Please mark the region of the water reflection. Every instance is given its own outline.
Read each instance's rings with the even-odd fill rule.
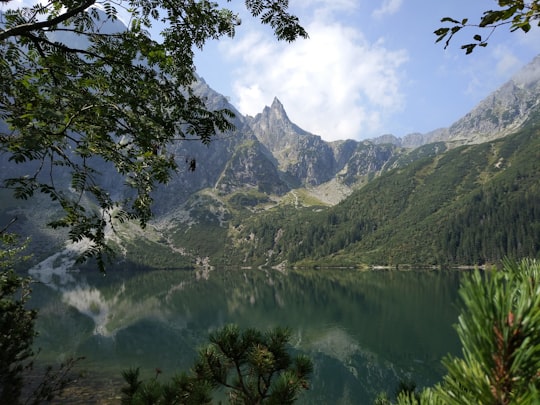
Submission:
[[[352,270],[296,270],[283,273],[271,270],[228,269],[202,274],[188,271],[111,272],[114,276],[104,278],[92,273],[70,273],[42,279],[47,282],[35,290],[34,303],[39,309],[40,347],[52,357],[70,354],[85,355],[91,360],[86,364],[115,372],[131,366],[139,366],[152,370],[156,367],[166,370],[185,369],[191,365],[198,346],[205,342],[209,331],[232,322],[244,327],[266,328],[274,326],[289,326],[292,330],[295,349],[308,353],[315,361],[312,390],[302,398],[307,403],[368,403],[381,390],[392,391],[400,378],[413,378],[420,384],[431,384],[441,377],[440,359],[449,352],[457,352],[457,338],[451,326],[457,319],[455,305],[460,274],[453,272],[360,272]]]

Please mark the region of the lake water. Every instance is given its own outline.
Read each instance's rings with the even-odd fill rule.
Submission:
[[[457,354],[460,346],[452,325],[457,321],[457,293],[461,273],[453,271],[362,271],[342,269],[321,270],[301,270],[217,269],[209,272],[178,270],[127,271],[111,269],[106,277],[90,272],[49,274],[34,286],[33,305],[39,308],[37,345],[41,348],[40,361],[60,360],[69,356],[86,356],[79,366],[89,371],[119,377],[122,370],[138,366],[150,376],[157,367],[167,375],[189,368],[195,357],[197,348],[205,343],[209,332],[229,323],[262,329],[277,326],[288,326],[292,331],[294,349],[308,354],[314,361],[311,389],[302,395],[299,403],[316,404],[371,404],[378,392],[385,390],[392,395],[400,379],[413,380],[420,386],[436,383],[444,373],[439,360],[448,353]]]

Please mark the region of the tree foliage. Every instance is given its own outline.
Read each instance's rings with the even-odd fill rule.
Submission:
[[[18,261],[25,260],[23,252],[27,243],[18,243],[17,238],[4,230],[0,230],[0,403],[13,405],[24,404],[39,404],[45,401],[50,401],[64,389],[73,379],[71,372],[73,367],[79,359],[71,358],[57,368],[48,366],[39,378],[34,378],[34,385],[25,378],[34,367],[35,354],[33,346],[34,339],[37,334],[35,330],[36,310],[28,309],[27,306],[31,291],[29,278],[18,275],[13,269],[13,265]]]
[[[66,215],[50,223],[54,227],[68,227],[72,241],[87,239],[93,243],[84,256],[97,256],[103,269],[100,252],[106,249],[105,228],[112,219],[138,219],[143,226],[151,215],[152,191],[158,183],[166,183],[178,168],[176,158],[167,152],[167,145],[179,140],[198,140],[208,144],[214,135],[232,129],[232,112],[225,109],[210,110],[195,92],[192,85],[196,79],[193,57],[195,48],[202,48],[207,40],[233,35],[241,20],[235,13],[217,3],[204,0],[157,1],[127,0],[112,1],[90,0],[55,0],[10,10],[0,15],[0,152],[7,157],[8,165],[25,164],[16,175],[3,179],[3,186],[12,189],[17,198],[27,199],[37,192],[45,193],[60,204]],[[295,16],[288,13],[288,1],[252,0],[245,3],[251,14],[272,27],[279,40],[291,41],[307,35]],[[119,193],[104,187],[113,167],[132,192]],[[148,30],[156,26],[160,27],[160,38],[151,38]],[[119,15],[127,20],[127,28],[117,24]]]
[[[531,1],[517,0],[497,0],[498,9],[485,11],[479,23],[471,23],[468,18],[458,19],[447,17],[442,18],[441,22],[451,26],[439,27],[434,33],[437,37],[436,43],[445,40],[445,49],[448,47],[455,34],[459,32],[464,28],[479,28],[487,31],[487,35],[483,36],[478,33],[474,34],[473,38],[473,42],[462,45],[460,48],[465,50],[467,54],[471,54],[477,46],[486,47],[493,32],[498,28],[502,26],[509,26],[512,32],[520,30],[527,33],[531,28],[535,24],[540,26],[540,1],[536,0]]]
[[[464,278],[460,291],[462,309],[456,327],[462,347],[462,356],[447,356],[442,362],[447,372],[442,382],[415,395],[405,390],[398,394],[396,403],[402,405],[456,405],[491,404],[496,405],[519,404],[536,404],[540,402],[540,312],[540,262],[533,260],[525,259],[519,262],[506,260],[502,269],[483,273],[477,271]],[[380,405],[388,405],[392,403],[386,393],[381,393],[375,401]]]
[[[24,386],[23,375],[24,370],[30,366],[33,355],[32,344],[35,336],[34,325],[37,312],[25,309],[29,288],[29,280],[19,277],[11,270],[3,270],[0,274],[0,403],[11,404],[17,404]]]
[[[519,263],[506,261],[503,270],[483,275],[476,271],[464,284],[460,293],[464,305],[456,328],[462,345],[462,358],[449,357],[442,361],[448,372],[437,392],[447,404],[489,403],[498,404],[538,403],[540,399],[540,312],[540,265],[537,261],[525,260]]]
[[[211,403],[213,396],[225,392],[230,404],[266,404],[285,405],[294,403],[302,390],[308,389],[308,378],[312,371],[312,363],[307,357],[300,355],[293,358],[288,351],[288,345],[290,334],[287,329],[276,328],[265,333],[252,329],[240,330],[237,326],[229,325],[211,334],[209,338],[210,344],[202,349],[190,373],[184,373],[173,378],[170,382],[160,383],[157,379],[159,371],[154,378],[146,382],[139,380],[139,370],[130,370],[124,373],[124,378],[128,385],[123,388],[123,403],[132,405],[139,404],[202,404]]]

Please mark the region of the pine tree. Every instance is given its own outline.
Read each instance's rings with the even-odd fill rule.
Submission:
[[[535,404],[540,402],[540,262],[527,259],[518,263],[508,260],[504,261],[503,269],[485,273],[475,272],[463,282],[460,292],[463,306],[456,329],[462,344],[462,353],[461,357],[449,356],[442,361],[447,373],[441,384],[423,391],[418,399],[403,395],[398,398],[398,404],[443,404],[447,405],[488,404],[498,405],[515,404]]]
[[[146,382],[140,382],[138,370],[131,370],[124,373],[124,378],[128,384],[123,390],[124,396],[122,403],[131,405],[138,404],[203,404],[210,403],[214,394],[224,390],[230,404],[264,404],[287,405],[295,402],[299,394],[309,386],[308,378],[312,371],[312,361],[302,354],[293,358],[289,353],[287,346],[290,339],[290,332],[282,328],[276,328],[264,333],[254,329],[246,329],[242,331],[235,325],[229,325],[209,335],[210,344],[200,350],[199,357],[190,372],[181,374],[169,382],[161,383],[157,381],[157,377]]]

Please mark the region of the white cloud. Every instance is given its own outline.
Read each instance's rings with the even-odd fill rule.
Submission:
[[[297,0],[294,2],[294,6],[305,10],[308,9],[315,10],[320,13],[329,14],[327,13],[342,12],[350,12],[355,11],[358,7],[358,0]]]
[[[513,73],[522,67],[522,63],[507,46],[501,45],[497,45],[492,54],[496,61],[496,73],[502,77],[506,77]]]
[[[10,10],[17,9],[23,7],[31,7],[36,4],[40,2],[36,0],[11,0],[5,3],[1,2],[0,3],[0,11],[3,12]]]
[[[461,63],[461,68],[457,69],[462,75],[467,84],[464,94],[473,99],[479,101],[492,92],[507,81],[523,67],[524,62],[517,54],[518,50],[515,44],[513,48],[507,43],[494,43],[492,48],[486,48],[487,52],[483,49],[474,50],[483,58],[464,58]]]
[[[281,44],[255,30],[241,39],[224,44],[222,48],[230,58],[235,59],[239,66],[233,75],[233,103],[243,114],[256,115],[276,97],[280,99],[292,121],[308,131],[321,135],[326,140],[369,137],[378,135],[383,131],[382,124],[388,115],[402,108],[404,97],[401,90],[400,69],[407,59],[407,53],[402,50],[393,51],[386,48],[384,42],[369,43],[359,30],[320,18],[306,26],[311,38],[288,44]]]
[[[384,0],[383,3],[380,8],[376,9],[372,14],[374,18],[380,18],[386,15],[391,14],[395,14],[400,8],[403,2],[403,0]]]

